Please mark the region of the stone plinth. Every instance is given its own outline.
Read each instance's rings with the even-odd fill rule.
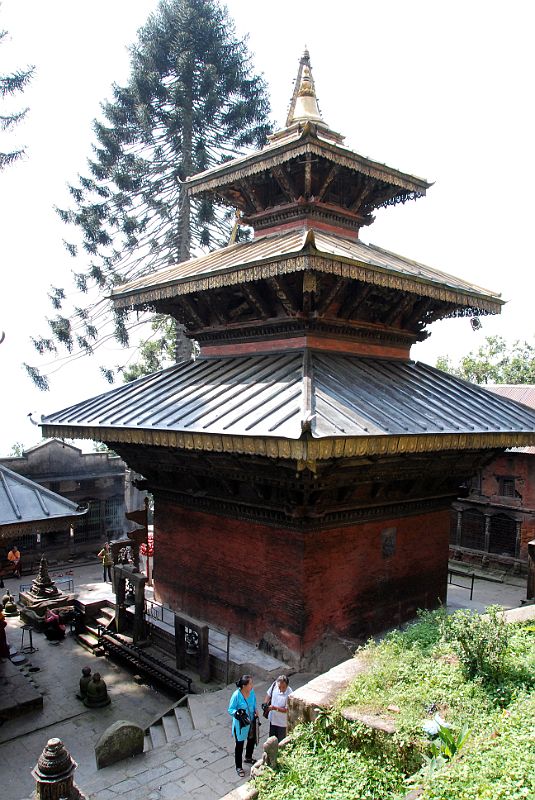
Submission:
[[[105,730],[95,746],[95,754],[97,769],[109,766],[119,761],[142,753],[144,746],[144,730],[136,723],[124,720],[118,720]]]

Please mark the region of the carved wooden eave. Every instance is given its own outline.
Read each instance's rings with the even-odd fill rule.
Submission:
[[[317,272],[405,292],[458,306],[460,315],[470,314],[499,314],[504,301],[496,294],[377,247],[307,230],[264,237],[250,242],[236,244],[136,280],[115,289],[111,295],[116,308],[146,309],[155,308],[163,301],[186,295],[261,281],[301,272]]]
[[[309,156],[324,157],[339,167],[343,167],[358,175],[365,176],[398,188],[398,201],[423,197],[432,184],[424,179],[408,174],[369,159],[322,136],[321,127],[312,123],[297,125],[295,131],[285,138],[268,145],[256,153],[232,160],[185,180],[185,184],[189,195],[194,196],[208,192],[218,195],[225,199],[225,189],[230,188],[247,178],[275,169],[296,159]],[[391,203],[393,199],[388,199],[385,204]]]
[[[111,445],[122,443],[190,451],[252,455],[295,462],[297,470],[308,469],[314,471],[316,462],[368,456],[392,456],[419,453],[438,453],[446,451],[481,450],[529,446],[535,444],[535,432],[411,435],[356,437],[336,437],[314,440],[307,437],[297,440],[262,437],[233,436],[154,430],[117,429],[103,426],[89,427],[49,424],[45,422],[42,426],[44,436],[99,440]]]

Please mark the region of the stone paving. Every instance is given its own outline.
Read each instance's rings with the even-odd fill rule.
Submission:
[[[101,733],[113,722],[119,719],[131,720],[145,727],[172,705],[169,698],[146,686],[136,684],[128,673],[109,660],[96,658],[78,646],[70,635],[59,645],[50,645],[42,635],[34,632],[34,644],[40,649],[28,658],[31,665],[41,669],[33,675],[33,681],[44,698],[44,708],[3,724],[0,728],[0,800],[19,800],[30,795],[34,787],[30,772],[48,739],[54,736],[61,737],[78,765],[75,777],[76,783],[91,800],[113,800],[128,796],[130,800],[217,800],[244,781],[237,778],[232,757],[233,743],[230,733],[230,719],[226,710],[234,686],[190,697],[189,702],[194,729],[178,739],[144,753],[137,757],[97,771],[95,765],[94,746]],[[449,603],[454,607],[472,607],[480,610],[493,601],[509,608],[518,606],[525,595],[525,584],[514,585],[476,581],[473,601],[469,602],[469,591],[454,586],[450,587]],[[112,705],[102,709],[87,709],[75,697],[81,669],[86,664],[102,674],[110,690]],[[85,588],[96,597],[111,590],[100,582],[99,565],[73,570],[77,588],[85,580]],[[19,620],[9,620],[8,637],[13,644],[19,646],[21,633]],[[292,687],[298,688],[313,676],[304,674],[292,676]],[[257,699],[260,703],[269,681],[256,684]],[[259,668],[263,655],[258,651],[247,654],[257,658]],[[6,581],[6,586],[15,592],[15,582]],[[266,724],[261,733],[268,734]]]

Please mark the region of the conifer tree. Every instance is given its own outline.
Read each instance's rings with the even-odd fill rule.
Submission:
[[[161,0],[156,12],[150,16],[131,51],[131,74],[126,86],[113,86],[113,100],[102,105],[103,119],[94,122],[96,141],[87,176],[80,176],[77,185],[69,186],[73,201],[72,208],[58,210],[59,216],[79,234],[79,241],[65,241],[69,253],[78,261],[89,260],[88,267],[74,273],[76,289],[87,294],[87,303],[65,314],[66,290],[52,286],[49,297],[58,314],[49,323],[52,335],[32,340],[39,353],[55,353],[61,345],[71,354],[91,353],[100,342],[112,335],[123,345],[128,345],[129,327],[126,313],[114,311],[105,296],[118,284],[184,259],[200,250],[227,243],[230,224],[227,213],[208,200],[191,201],[186,194],[183,182],[187,177],[237,155],[249,147],[263,145],[267,134],[269,106],[265,81],[252,72],[250,55],[245,44],[237,38],[231,18],[216,0]],[[47,388],[48,380],[34,367],[25,367],[40,388]],[[114,371],[102,370],[110,381]]]
[[[9,74],[0,74],[0,98],[4,100],[23,91],[31,80],[34,71],[34,67],[30,67],[25,70],[18,70]],[[6,132],[11,130],[27,115],[28,108],[9,113],[0,113],[0,131]],[[10,150],[6,152],[0,151],[0,170],[15,162],[23,156],[25,151],[24,148],[20,147],[15,150]],[[7,30],[0,30],[0,45],[8,34]]]

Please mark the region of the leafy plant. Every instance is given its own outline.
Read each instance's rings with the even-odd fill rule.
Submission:
[[[433,741],[431,742],[429,754],[424,754],[424,759],[428,776],[432,778],[436,772],[455,757],[461,749],[466,741],[469,733],[468,725],[464,725],[457,735],[450,726],[439,724],[437,734]]]
[[[459,659],[467,677],[471,679],[479,676],[485,680],[497,682],[502,678],[505,670],[509,644],[509,630],[503,614],[503,610],[498,606],[490,606],[484,615],[464,609],[458,611],[448,617],[444,617],[441,622],[443,637],[451,644]]]

